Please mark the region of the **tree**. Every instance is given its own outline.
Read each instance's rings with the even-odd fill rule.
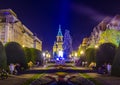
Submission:
[[[2,69],[6,69],[7,65],[7,59],[4,47],[1,41],[0,44],[0,68]]]
[[[38,61],[40,64],[41,66],[43,62],[42,52],[40,50],[36,49],[35,50],[35,61]]]
[[[32,54],[30,48],[26,47],[25,46],[24,50],[27,63],[30,63],[28,62],[32,61]]]
[[[34,48],[30,48],[31,52],[31,57],[32,55],[31,60],[33,63],[37,63],[35,62],[38,61],[42,64],[43,60],[42,56],[42,52],[39,50]]]
[[[88,65],[92,62],[96,62],[96,49],[94,48],[89,48],[85,50],[87,51],[85,53],[86,59],[88,63]]]
[[[64,39],[63,45],[64,55],[67,59],[69,55],[70,54],[72,53],[72,39],[68,30],[65,30]]]
[[[120,78],[120,46],[119,46],[116,52],[115,56],[112,67],[111,74],[111,75],[115,76],[119,76]]]
[[[27,68],[27,64],[24,51],[21,45],[16,42],[10,42],[5,45],[5,49],[7,57],[7,62],[8,66],[10,63],[14,63],[14,64],[18,63],[19,64],[26,69]]]
[[[108,63],[112,64],[113,62],[114,57],[116,52],[116,45],[115,45],[111,43],[105,43],[101,45],[100,44],[98,51],[97,49],[96,57],[96,61],[97,67],[99,67],[103,65],[104,63]]]

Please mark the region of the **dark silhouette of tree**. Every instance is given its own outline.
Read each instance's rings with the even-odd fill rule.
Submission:
[[[101,66],[105,63],[109,63],[112,64],[113,62],[116,51],[116,46],[114,44],[110,43],[105,43],[101,45],[100,45],[97,51],[96,56],[96,61],[97,67]]]
[[[111,75],[115,76],[119,76],[120,78],[120,44],[116,52],[113,63],[111,73]]]
[[[96,49],[94,48],[89,48],[85,50],[87,51],[85,53],[86,59],[88,63],[88,65],[92,62],[96,62]]]
[[[41,65],[43,61],[42,54],[43,53],[39,50],[34,48],[30,48],[31,52],[31,61],[34,63],[36,63],[36,61],[39,61]]]
[[[27,67],[27,61],[26,60],[24,51],[21,45],[16,42],[10,42],[6,44],[5,47],[6,54],[7,58],[7,64],[10,65],[8,64],[12,63],[16,64],[17,63],[21,65],[22,68],[23,66],[25,70]]]
[[[32,54],[30,48],[26,47],[24,48],[25,56],[26,59],[28,64],[31,60],[32,62]]]

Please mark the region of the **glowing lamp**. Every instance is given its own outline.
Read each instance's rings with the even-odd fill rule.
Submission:
[[[43,53],[43,56],[45,56],[45,53]]]
[[[84,54],[84,51],[81,51],[80,54]]]

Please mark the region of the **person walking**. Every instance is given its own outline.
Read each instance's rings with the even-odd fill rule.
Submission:
[[[109,76],[111,73],[111,67],[112,67],[110,63],[108,63],[107,66],[107,72]]]
[[[14,71],[14,64],[11,63],[9,66],[10,72],[12,75]]]

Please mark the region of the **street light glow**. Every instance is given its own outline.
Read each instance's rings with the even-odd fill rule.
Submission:
[[[98,48],[98,45],[95,45],[95,48]]]
[[[22,47],[25,47],[25,45],[22,45]]]
[[[43,53],[43,56],[45,56],[45,53]]]
[[[75,57],[77,57],[77,52],[75,52]]]
[[[84,51],[81,51],[80,54],[84,54]]]

